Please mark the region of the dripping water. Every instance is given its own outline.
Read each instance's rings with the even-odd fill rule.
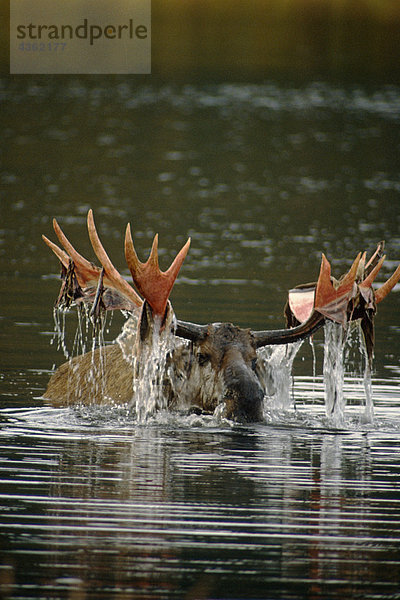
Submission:
[[[97,318],[93,317],[87,305],[82,303],[77,306],[77,310],[73,311],[64,307],[56,307],[53,312],[54,326],[54,334],[51,343],[57,342],[57,349],[62,351],[66,359],[70,359],[81,354],[85,354],[89,349],[93,350],[101,347],[105,345],[105,340],[104,333],[109,331],[112,320],[112,312],[108,313],[104,312]],[[67,317],[72,314],[76,314],[77,320],[71,351],[68,349],[67,338]]]
[[[262,378],[267,397],[266,412],[269,414],[282,414],[290,409],[292,401],[291,397],[292,381],[292,370],[293,362],[298,351],[302,344],[302,341],[291,344],[274,346],[266,346],[261,350],[259,355],[261,359],[260,378]]]
[[[364,412],[359,416],[362,423],[372,423],[374,418],[374,411],[372,395],[372,377],[371,366],[365,341],[360,322],[349,323],[345,348],[344,361],[346,366],[346,370],[351,374],[362,378],[364,391]],[[350,355],[354,349],[356,356]]]
[[[169,326],[162,330],[160,321],[156,319],[149,339],[135,354],[137,319],[131,315],[127,320],[117,340],[126,360],[132,365],[133,373],[132,405],[139,423],[144,423],[158,411],[168,408],[167,379],[169,373],[168,364],[174,345],[174,336]],[[364,358],[363,382],[365,399],[363,414],[359,416],[362,423],[373,423],[373,408],[371,374],[365,347],[359,326],[346,328],[328,321],[324,328],[324,348],[323,377],[325,412],[330,424],[335,427],[345,426],[346,399],[343,388],[344,384],[345,368],[354,367],[355,361],[352,353],[355,348]],[[59,308],[55,310],[55,328],[54,339],[69,361],[78,355],[91,352],[91,365],[85,380],[90,383],[93,398],[106,398],[106,394],[103,375],[107,369],[104,334],[107,325],[104,314],[99,322],[93,322],[86,307],[82,306],[77,310],[77,323],[71,351],[68,348],[66,331],[68,310]],[[266,391],[265,411],[266,417],[280,418],[292,408],[296,410],[292,370],[294,359],[303,342],[298,342],[294,344],[265,347],[259,353],[258,375]],[[80,397],[78,365],[73,363],[72,374],[69,384],[76,392],[76,396]],[[314,345],[311,340],[313,363],[313,381],[316,377],[317,361]],[[354,331],[358,336],[355,344],[354,340]]]
[[[372,395],[371,372],[364,341],[359,323],[352,323],[345,327],[327,320],[324,329],[323,383],[325,411],[329,425],[336,428],[346,426],[345,414],[347,402],[344,389],[345,374],[361,376],[364,392],[364,401],[360,409],[360,423],[373,423],[373,400]],[[259,353],[260,363],[258,374],[266,392],[265,412],[266,418],[281,418],[292,408],[297,409],[294,397],[294,383],[292,373],[293,362],[303,342],[298,342],[287,346],[272,346],[263,348]],[[313,362],[313,381],[317,380],[317,356],[314,343],[310,340]]]
[[[364,411],[360,415],[360,422],[365,423],[372,423],[374,418],[374,411],[372,393],[372,375],[364,340],[359,323],[350,323],[345,327],[327,320],[324,329],[324,352],[323,375],[325,394],[325,408],[327,417],[335,427],[343,426],[345,421],[346,398],[344,392],[344,378],[347,369],[352,375],[360,374],[361,369],[364,391]],[[353,351],[357,351],[358,357],[353,356]],[[357,361],[358,363],[358,374],[357,371]]]
[[[316,377],[316,368],[317,362],[315,347],[313,338],[312,335],[309,339],[309,344],[311,349],[312,355],[312,372],[313,390],[314,392],[314,384]]]
[[[325,406],[326,414],[334,426],[339,427],[343,425],[344,417],[344,412],[346,403],[343,392],[344,374],[344,347],[346,339],[346,332],[343,326],[328,320],[324,327],[324,350],[323,375],[325,394]]]
[[[168,405],[168,399],[164,391],[167,362],[174,345],[174,335],[170,327],[161,328],[161,319],[155,315],[154,320],[152,333],[147,343],[138,346],[136,355],[133,358],[133,367],[134,371],[133,386],[133,394],[135,405],[137,419],[139,423],[144,423],[158,411],[166,409]]]
[[[362,421],[365,423],[373,423],[374,419],[374,407],[372,395],[372,377],[371,370],[368,359],[366,356],[366,363],[363,381],[365,397],[365,406],[364,413],[362,416]]]
[[[84,304],[79,304],[76,311],[71,311],[67,308],[60,306],[55,308],[53,313],[54,319],[54,333],[51,343],[57,342],[57,350],[61,350],[71,365],[71,374],[68,380],[68,388],[73,389],[77,398],[81,397],[79,363],[73,362],[74,358],[81,356],[90,352],[91,356],[90,367],[85,378],[90,385],[92,397],[105,397],[105,380],[104,375],[106,368],[105,340],[104,333],[111,326],[112,313],[108,320],[104,312],[97,318],[93,317],[88,307]],[[67,321],[70,314],[76,314],[76,324],[71,347],[68,347]]]

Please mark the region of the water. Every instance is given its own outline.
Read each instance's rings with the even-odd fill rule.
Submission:
[[[398,86],[342,86],[318,82],[296,85],[269,82],[261,84],[166,85],[97,77],[65,79],[25,78],[0,82],[4,102],[0,116],[3,141],[0,246],[1,316],[0,433],[0,594],[6,598],[145,598],[394,599],[400,597],[399,477],[400,473],[400,335],[398,286],[379,307],[371,385],[374,411],[365,417],[364,358],[357,342],[346,348],[346,367],[341,378],[342,414],[335,422],[325,413],[324,336],[316,333],[312,345],[304,342],[295,357],[274,355],[278,365],[293,358],[293,378],[283,369],[280,391],[267,407],[264,423],[244,427],[216,417],[172,415],[162,410],[141,424],[127,408],[58,409],[46,406],[41,399],[53,366],[66,360],[54,337],[52,306],[59,290],[58,265],[40,239],[42,232],[52,238],[51,220],[54,215],[80,252],[93,260],[85,229],[86,210],[93,208],[101,239],[115,264],[128,279],[121,238],[129,220],[140,259],[146,260],[155,231],[160,233],[160,265],[165,269],[190,234],[193,242],[171,297],[178,318],[197,322],[224,321],[259,329],[283,327],[282,312],[288,288],[316,279],[322,250],[329,256],[336,277],[347,269],[359,250],[373,251],[378,241],[386,238],[388,258],[379,276],[381,282],[395,270],[400,258],[400,236],[398,138],[400,95]],[[91,330],[75,340],[77,316],[65,314],[65,345],[68,350],[91,349]],[[125,319],[117,313],[102,331],[106,343],[117,336]]]
[[[399,465],[394,458],[399,449],[397,437],[383,431],[366,433],[283,426],[231,427],[206,422],[171,419],[166,415],[153,423],[138,428],[122,417],[107,418],[40,409],[12,415],[2,437],[8,452],[1,465],[2,480],[8,482],[2,493],[2,585],[7,577],[18,586],[13,597],[36,598],[39,590],[49,598],[91,597],[188,598],[339,598],[350,593],[359,598],[397,597],[400,563],[398,514],[399,506],[398,483]]]

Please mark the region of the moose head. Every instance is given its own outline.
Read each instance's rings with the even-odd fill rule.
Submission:
[[[102,267],[97,267],[80,255],[68,240],[55,219],[53,228],[64,251],[44,236],[44,241],[55,253],[62,265],[62,287],[55,306],[66,308],[76,305],[89,305],[92,319],[98,320],[104,311],[122,310],[131,315],[116,343],[75,358],[61,366],[51,378],[44,397],[58,404],[110,402],[136,404],[135,392],[141,379],[158,376],[158,396],[154,406],[212,412],[218,408],[226,417],[242,421],[256,421],[262,419],[265,390],[258,351],[266,345],[291,344],[310,336],[328,319],[343,325],[351,320],[360,319],[370,360],[373,352],[373,320],[377,305],[391,290],[400,278],[400,266],[383,286],[374,292],[372,284],[384,260],[382,242],[370,260],[366,263],[366,254],[359,254],[346,274],[338,280],[332,278],[330,264],[323,254],[318,282],[290,290],[286,311],[287,329],[253,331],[228,323],[213,323],[201,325],[180,320],[175,317],[169,298],[172,288],[189,249],[190,239],[184,245],[167,271],[161,271],[158,262],[158,236],[155,236],[149,258],[144,264],[138,259],[133,243],[129,224],[125,236],[125,256],[136,290],[124,279],[113,265],[100,241],[90,209],[87,221],[90,242]],[[154,344],[162,348],[162,357],[154,354]],[[157,363],[150,377],[148,369],[150,361]],[[172,338],[172,344],[163,347],[162,339]]]

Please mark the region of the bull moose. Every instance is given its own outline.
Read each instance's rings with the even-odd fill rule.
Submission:
[[[68,240],[55,219],[52,224],[64,251],[43,235],[43,240],[55,253],[62,265],[62,284],[56,306],[65,310],[74,305],[88,307],[93,321],[99,320],[105,311],[122,310],[128,317],[122,331],[114,343],[96,348],[61,365],[51,377],[44,397],[56,405],[113,403],[130,405],[140,412],[139,394],[152,395],[151,411],[161,408],[219,413],[230,419],[248,422],[262,420],[266,387],[260,351],[264,346],[293,343],[309,337],[329,320],[345,326],[350,321],[358,320],[361,324],[369,361],[373,361],[374,319],[376,307],[400,279],[400,264],[392,276],[377,290],[372,289],[372,284],[384,261],[382,241],[368,263],[365,254],[359,253],[348,272],[338,280],[332,277],[330,264],[323,254],[318,282],[290,290],[285,310],[286,329],[256,331],[238,327],[230,323],[212,323],[201,325],[177,319],[168,298],[189,248],[190,238],[179,252],[167,271],[161,271],[158,262],[158,236],[155,235],[149,259],[144,263],[138,259],[133,243],[129,223],[125,234],[125,257],[137,292],[120,274],[111,262],[97,234],[92,211],[88,211],[87,223],[90,242],[102,267],[97,267],[79,254]]]

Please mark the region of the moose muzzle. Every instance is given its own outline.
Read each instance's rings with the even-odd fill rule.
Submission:
[[[226,418],[248,422],[261,421],[263,414],[263,405],[264,391],[251,364],[247,364],[239,350],[235,348],[229,348],[224,357],[223,374],[226,390],[224,399],[226,406]]]

